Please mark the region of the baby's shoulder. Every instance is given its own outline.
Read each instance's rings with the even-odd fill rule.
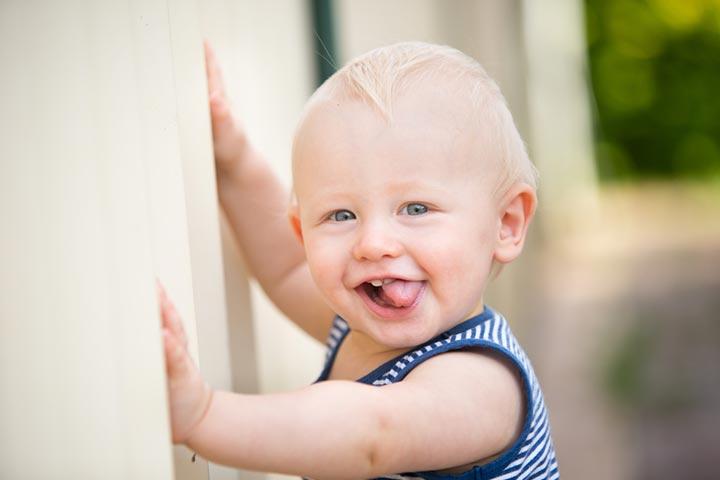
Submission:
[[[517,399],[522,399],[522,373],[515,362],[505,354],[497,350],[478,346],[474,346],[461,349],[448,351],[430,358],[418,365],[408,373],[403,381],[408,383],[425,384],[429,388],[435,388],[442,390],[444,394],[451,393],[473,397],[477,395],[488,395],[493,389],[499,400],[510,401]]]

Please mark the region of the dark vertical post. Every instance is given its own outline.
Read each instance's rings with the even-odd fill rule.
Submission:
[[[336,71],[337,67],[337,59],[335,47],[334,26],[334,21],[332,9],[332,0],[310,0],[312,17],[312,24],[314,31],[314,47],[316,67],[316,82],[318,86],[322,83]]]

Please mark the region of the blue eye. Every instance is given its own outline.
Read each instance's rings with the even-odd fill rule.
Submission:
[[[342,222],[352,220],[356,218],[355,214],[354,214],[348,210],[336,210],[328,215],[328,219],[335,222]]]
[[[402,211],[407,213],[405,214],[415,216],[424,214],[428,212],[428,208],[426,205],[419,203],[410,203],[403,207]]]

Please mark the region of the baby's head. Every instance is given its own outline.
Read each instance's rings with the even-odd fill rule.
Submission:
[[[356,329],[380,345],[402,348],[421,343],[484,309],[482,296],[494,266],[510,262],[520,254],[536,202],[536,174],[499,89],[478,63],[453,48],[419,43],[404,43],[376,49],[349,62],[317,90],[309,101],[297,131],[293,148],[293,173],[296,202],[290,215],[294,227],[305,246],[308,264],[318,286],[331,306]]]

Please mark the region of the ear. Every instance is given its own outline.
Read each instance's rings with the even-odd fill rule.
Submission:
[[[290,206],[288,213],[288,218],[292,229],[301,244],[304,244],[301,223],[299,215],[299,209],[297,205]]]
[[[513,187],[505,196],[501,203],[499,214],[499,228],[496,246],[493,259],[500,263],[509,263],[519,256],[522,251],[529,225],[534,215],[537,203],[537,197],[533,188],[526,184],[522,183]]]

